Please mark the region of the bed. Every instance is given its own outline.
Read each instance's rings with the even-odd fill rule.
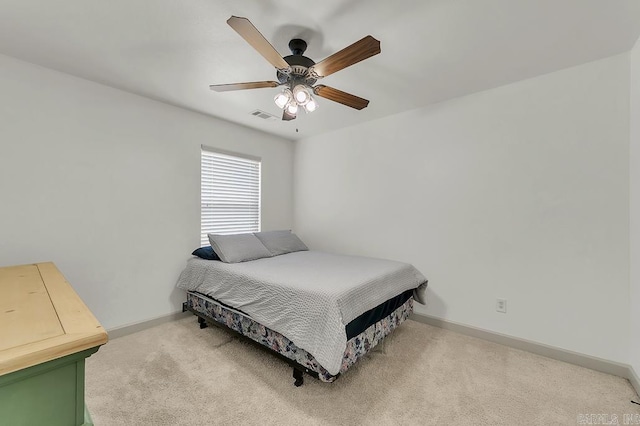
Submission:
[[[265,243],[270,255],[234,262],[212,241],[212,248],[227,259],[211,260],[195,257],[188,260],[186,267],[179,277],[177,286],[187,292],[184,308],[198,316],[201,327],[211,324],[224,326],[260,345],[268,348],[293,366],[296,387],[303,383],[303,372],[326,382],[332,382],[406,320],[413,310],[414,302],[424,303],[427,279],[410,264],[387,260],[341,255],[307,250],[305,246],[295,251],[279,250]],[[239,249],[247,251],[246,244]]]

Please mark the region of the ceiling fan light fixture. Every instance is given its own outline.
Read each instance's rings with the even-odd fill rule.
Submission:
[[[284,89],[284,90],[276,95],[274,99],[275,104],[281,109],[285,108],[285,106],[291,102],[293,97],[292,92],[288,89]]]
[[[293,95],[296,101],[299,105],[304,105],[311,100],[311,96],[308,90],[304,85],[300,84],[297,84],[293,89]]]

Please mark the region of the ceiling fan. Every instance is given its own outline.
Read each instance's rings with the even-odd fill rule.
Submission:
[[[274,88],[280,86],[285,86],[282,92],[278,93],[274,99],[277,106],[283,109],[282,120],[288,121],[295,119],[300,108],[308,112],[314,111],[318,106],[312,94],[328,99],[359,110],[365,108],[369,104],[367,100],[331,87],[320,84],[314,85],[320,79],[380,53],[380,42],[369,35],[317,63],[303,55],[308,43],[300,39],[293,39],[288,43],[292,54],[283,58],[247,18],[232,16],[226,22],[259,53],[277,69],[276,74],[278,81],[265,81],[210,85],[210,89],[218,92],[262,88]]]

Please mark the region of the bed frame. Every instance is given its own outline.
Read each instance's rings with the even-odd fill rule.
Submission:
[[[283,335],[253,320],[244,314],[229,307],[224,306],[217,301],[199,293],[187,292],[187,299],[183,304],[183,312],[189,311],[196,315],[201,329],[206,328],[209,324],[232,330],[242,338],[261,348],[272,353],[293,367],[294,386],[300,387],[304,382],[304,373],[325,382],[333,382],[352,365],[370,351],[389,334],[408,318],[413,311],[413,297],[410,298],[388,316],[378,321],[356,336],[348,340],[340,371],[337,375],[332,375],[318,363],[312,355],[297,346]]]

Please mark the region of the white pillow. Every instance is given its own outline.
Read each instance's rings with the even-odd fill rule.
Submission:
[[[275,256],[292,252],[303,251],[308,250],[307,246],[301,241],[297,235],[288,230],[283,230],[279,231],[272,231],[253,233],[271,253],[274,257]]]
[[[271,252],[266,248],[256,236],[251,233],[244,234],[222,235],[212,234],[208,234],[208,236],[211,246],[222,262],[227,263],[235,263],[253,260],[272,256]]]

